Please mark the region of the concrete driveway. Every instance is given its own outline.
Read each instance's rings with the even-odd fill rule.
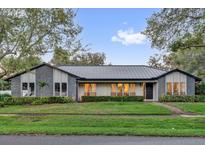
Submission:
[[[205,138],[182,137],[149,137],[119,136],[42,136],[27,136],[19,135],[21,136],[9,135],[1,135],[0,138],[0,145],[205,145]]]

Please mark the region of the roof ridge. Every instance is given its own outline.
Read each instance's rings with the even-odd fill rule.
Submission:
[[[130,65],[129,64],[125,65],[120,65],[122,64],[116,65],[76,65],[64,64],[60,64],[55,66],[103,66],[101,67],[106,66],[143,66],[145,65],[136,65],[138,64],[134,65],[130,64]]]
[[[80,67],[119,67],[117,66],[122,67],[130,67],[128,66],[133,67],[137,66],[141,67],[145,67],[155,69],[155,70],[166,71],[166,72],[170,70],[160,68],[152,67],[154,66],[145,65],[139,64],[141,65],[132,65],[134,64],[128,65],[130,64],[124,65],[119,64],[121,65],[76,65],[64,64],[60,65],[62,64],[58,65],[55,66],[57,67],[67,66]]]

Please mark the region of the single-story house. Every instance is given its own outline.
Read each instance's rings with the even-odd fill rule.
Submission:
[[[11,92],[13,96],[71,96],[74,100],[80,101],[82,96],[144,96],[145,101],[157,101],[161,95],[195,95],[195,83],[200,81],[201,79],[195,76],[181,70],[177,69],[169,71],[154,68],[149,66],[141,65],[116,65],[94,66],[73,66],[67,65],[53,66],[47,63],[43,63],[26,71],[19,73],[7,78],[11,83]],[[45,82],[46,86],[42,88],[39,83]]]

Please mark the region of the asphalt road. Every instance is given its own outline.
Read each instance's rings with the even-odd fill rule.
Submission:
[[[19,135],[21,136],[7,135],[1,135],[0,138],[0,145],[205,145],[205,138],[181,137],[144,137],[124,136],[42,136],[27,136]]]

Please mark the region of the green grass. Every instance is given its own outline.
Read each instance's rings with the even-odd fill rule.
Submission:
[[[77,115],[75,116],[34,116],[36,117],[28,116],[0,116],[0,134],[33,134],[66,135],[127,135],[160,136],[205,136],[205,118],[185,118],[179,117],[175,118],[171,117],[149,117],[144,118],[139,116],[102,116]]]
[[[2,108],[0,108],[0,113],[56,113],[77,114],[126,114],[130,115],[134,114],[139,115],[168,115],[172,112],[162,106],[158,106],[154,104],[150,103],[146,103],[140,102],[142,103],[136,102],[97,102],[95,103],[81,103],[61,104],[55,104],[35,105],[14,105],[6,106]]]
[[[197,103],[199,102],[195,103],[190,103],[192,102],[188,103],[175,103],[176,107],[177,107],[187,112],[190,112],[200,114],[205,115],[205,103]]]

